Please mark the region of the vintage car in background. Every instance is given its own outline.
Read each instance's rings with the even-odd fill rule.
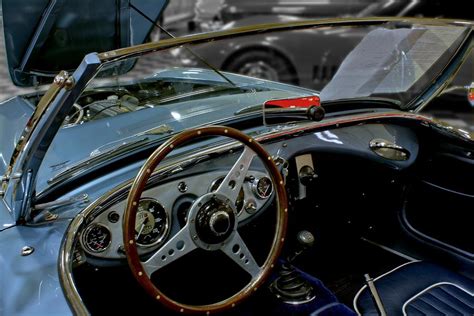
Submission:
[[[19,84],[34,84],[62,68],[47,91],[14,97],[0,104],[0,314],[15,315],[119,314],[131,307],[136,314],[152,313],[170,315],[187,313],[237,315],[326,315],[447,313],[474,314],[474,247],[471,239],[474,163],[473,134],[432,120],[416,112],[437,99],[470,56],[473,46],[473,22],[461,21],[400,18],[354,18],[288,22],[239,28],[120,48],[121,29],[132,36],[141,28],[120,29],[120,23],[96,44],[113,46],[111,51],[87,54],[75,70],[71,71],[72,46],[63,57],[53,44],[33,61],[14,45],[8,55],[27,62],[11,65],[12,77]],[[206,61],[206,67],[159,67],[159,54],[171,54],[180,46],[193,56],[206,45],[253,36],[283,37],[284,33],[324,31],[337,33],[349,29],[362,35],[338,66],[335,75],[320,91],[226,72],[211,67],[212,60]],[[85,7],[72,20],[62,20],[63,15],[37,11],[39,21],[51,22],[53,35],[60,26],[64,38],[77,33],[77,25],[86,25],[96,6]],[[110,2],[109,11],[152,20],[136,0],[127,7],[121,2]],[[17,42],[25,44],[29,29],[14,27],[19,19],[4,17],[6,34]],[[55,38],[43,29],[44,38]],[[41,49],[32,43],[23,47]],[[132,26],[130,18],[124,18],[124,23]],[[51,72],[44,68],[48,59]]]
[[[359,30],[341,30],[337,32],[313,31],[319,35],[310,34],[308,30],[283,34],[279,36],[255,36],[223,41],[217,46],[204,48],[196,52],[206,60],[211,60],[216,67],[223,70],[275,81],[279,81],[319,90],[323,88],[336,72],[338,67],[350,50],[365,34]],[[352,1],[342,0],[320,1],[289,1],[267,0],[258,2],[245,0],[208,0],[196,3],[197,12],[207,9],[213,15],[201,13],[202,18],[194,17],[199,20],[188,31],[212,31],[265,23],[281,23],[312,18],[323,18],[343,16],[363,17],[370,16],[419,16],[472,19],[470,12],[463,11],[461,7],[451,5],[448,1],[372,0],[362,0]],[[467,77],[471,74],[473,65],[469,64],[464,67],[462,76],[458,76],[458,85],[466,86],[470,84]],[[184,66],[199,65],[199,61],[185,52],[181,52]],[[465,90],[460,92],[465,96]]]

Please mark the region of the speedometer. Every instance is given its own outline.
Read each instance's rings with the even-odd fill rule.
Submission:
[[[167,234],[169,227],[168,216],[163,206],[157,201],[153,199],[148,198],[140,200],[136,217],[135,230],[137,245],[146,247],[153,246],[161,242]]]

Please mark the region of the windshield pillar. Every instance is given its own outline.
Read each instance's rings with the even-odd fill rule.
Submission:
[[[34,195],[37,174],[46,152],[65,118],[89,81],[94,77],[101,63],[96,52],[86,55],[76,71],[70,76],[65,72],[60,73],[57,78],[38,105],[17,145],[6,174],[2,186],[4,201],[9,205],[16,220],[24,219],[29,220],[29,211]]]

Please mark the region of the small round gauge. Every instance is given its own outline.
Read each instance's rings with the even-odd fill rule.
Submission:
[[[138,245],[146,247],[155,245],[162,241],[168,231],[169,226],[167,213],[162,205],[156,200],[146,198],[148,199],[141,199],[139,203],[136,218],[135,229],[136,237],[136,241]]]
[[[267,177],[263,177],[254,182],[253,187],[254,192],[259,198],[264,199],[268,198],[271,194],[273,189],[273,185],[271,179]]]
[[[244,199],[245,195],[243,189],[244,188],[241,188],[235,204],[237,212],[239,215],[242,211],[244,203]],[[223,181],[225,177],[221,177],[217,179],[212,183],[210,188],[209,191],[212,192],[216,191],[220,185]]]
[[[86,228],[82,237],[82,242],[86,249],[92,252],[97,253],[105,251],[109,246],[111,242],[111,234],[108,228],[102,225],[96,224],[92,224]]]

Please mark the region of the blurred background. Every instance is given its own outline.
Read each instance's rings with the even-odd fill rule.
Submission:
[[[274,23],[295,20],[336,17],[399,16],[449,18],[474,20],[474,13],[466,7],[466,1],[455,0],[284,0],[171,0],[164,14],[158,23],[175,36],[183,36],[195,33],[214,31],[259,23]],[[319,90],[329,81],[337,70],[340,61],[347,53],[342,46],[336,51],[320,53],[320,63],[314,66],[303,76],[296,71],[301,65],[294,64],[303,59],[285,55],[271,42],[262,39],[261,43],[253,43],[251,49],[248,43],[238,42],[233,44],[237,47],[242,46],[247,48],[234,51],[215,66],[223,70],[271,80],[295,84]],[[441,120],[453,126],[474,132],[474,108],[467,100],[467,88],[474,80],[474,52],[451,86],[447,88],[447,92],[457,92],[462,102],[443,102],[443,97],[424,110],[424,114]],[[22,88],[12,84],[8,71],[4,44],[2,12],[0,12],[0,101],[21,94],[44,90],[44,87]],[[146,66],[154,69],[165,68],[178,61],[184,66],[197,66],[198,62],[183,50],[173,50],[168,55],[160,54],[160,58],[148,60]],[[167,37],[160,29],[154,28],[149,36],[148,41],[156,41]],[[209,60],[215,61],[219,59],[215,52],[200,51],[199,54]],[[140,71],[139,67],[133,71]]]

